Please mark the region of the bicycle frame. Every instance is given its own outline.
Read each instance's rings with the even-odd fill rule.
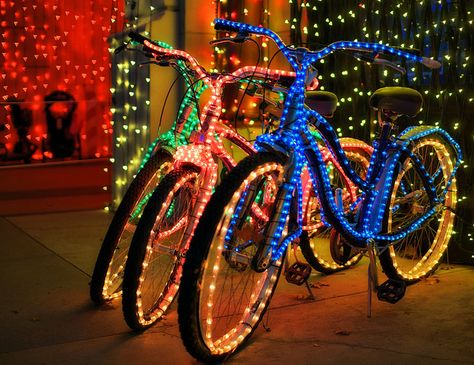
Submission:
[[[183,77],[186,83],[187,89],[172,127],[167,131],[154,140],[146,152],[139,169],[140,170],[159,147],[174,155],[175,164],[190,162],[203,167],[202,161],[212,161],[212,154],[219,158],[227,169],[233,168],[235,162],[223,146],[221,141],[217,136],[223,137],[234,142],[247,154],[256,152],[250,143],[230,128],[226,128],[222,122],[217,123],[222,111],[221,98],[222,90],[225,84],[243,81],[254,82],[253,77],[263,78],[265,82],[276,82],[281,78],[294,78],[294,72],[279,70],[270,70],[258,67],[249,66],[241,68],[230,74],[210,74],[190,55],[184,51],[176,50],[164,42],[156,41],[152,42],[144,37],[130,34],[132,38],[144,45],[144,49],[151,52],[154,57],[167,60],[176,59],[175,66]],[[210,101],[206,104],[202,113],[198,116],[200,96],[207,88],[211,90],[212,95]],[[207,144],[212,150],[205,149],[205,154],[197,150],[199,148],[183,147],[188,145],[192,134],[198,132],[199,136],[193,135],[192,145]],[[146,204],[149,195],[139,205],[140,207]],[[192,156],[200,158],[190,158]]]
[[[406,130],[394,140],[390,137],[392,129],[387,123],[383,124],[380,138],[374,144],[374,150],[366,178],[362,179],[351,167],[334,130],[324,117],[304,106],[304,84],[308,70],[313,63],[335,51],[342,49],[366,52],[387,53],[422,63],[426,66],[435,68],[436,61],[379,44],[360,42],[336,42],[316,52],[312,52],[305,48],[288,48],[275,33],[268,29],[216,18],[214,28],[238,32],[243,35],[254,34],[269,37],[276,43],[295,71],[296,77],[289,90],[283,109],[280,126],[276,131],[258,137],[255,145],[258,151],[279,151],[288,156],[288,162],[285,166],[283,181],[280,186],[276,206],[276,216],[269,221],[276,222],[267,226],[264,234],[265,240],[265,248],[259,257],[269,257],[269,249],[273,260],[278,260],[286,249],[287,245],[301,234],[302,226],[302,188],[299,177],[306,162],[320,203],[321,214],[327,224],[333,226],[347,241],[361,249],[365,249],[369,242],[391,244],[417,229],[436,212],[436,206],[441,203],[454,178],[454,175],[462,157],[459,146],[442,128],[410,128]],[[381,226],[397,164],[402,153],[413,159],[415,169],[424,179],[424,188],[431,202],[429,209],[405,229],[389,233],[381,233]],[[410,141],[434,133],[439,134],[450,143],[457,157],[456,165],[442,195],[437,196],[433,182],[420,160],[408,149]],[[342,208],[336,204],[320,148],[311,136],[307,123],[313,120],[324,141],[343,171],[352,182],[362,190],[362,195],[358,202],[358,218],[355,223],[348,221]],[[298,226],[289,228],[289,233],[282,239],[283,230],[290,214],[290,222],[296,221]],[[297,215],[295,220],[291,215]]]
[[[189,69],[195,73],[195,78],[205,85],[212,93],[201,113],[199,120],[199,127],[190,134],[190,144],[178,146],[174,155],[174,160],[173,164],[175,168],[181,166],[190,164],[199,168],[199,189],[194,206],[181,243],[182,247],[186,248],[207,202],[217,181],[218,164],[214,161],[214,157],[220,160],[226,168],[230,169],[236,164],[232,157],[226,150],[222,142],[222,137],[227,139],[234,143],[248,154],[257,152],[253,146],[236,132],[227,127],[219,121],[222,110],[221,94],[225,84],[232,83],[245,79],[256,77],[275,82],[282,78],[294,77],[295,73],[281,70],[270,70],[265,68],[248,66],[239,69],[230,74],[208,74],[193,57],[184,51],[167,49],[145,40],[144,45],[154,54],[184,61]]]

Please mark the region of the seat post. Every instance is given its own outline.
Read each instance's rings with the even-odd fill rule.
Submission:
[[[381,129],[379,139],[379,143],[383,145],[389,138],[393,130],[397,128],[395,122],[399,116],[399,114],[387,109],[379,109],[377,115],[378,113],[378,123]]]
[[[395,125],[395,121],[398,117],[398,114],[386,109],[378,109],[378,123],[381,129],[378,139],[374,143],[374,147],[376,147],[376,151],[372,157],[371,163],[374,162],[374,168],[372,172],[373,176],[377,176],[380,172],[381,166],[380,162],[384,159],[383,155],[393,130],[397,127]]]

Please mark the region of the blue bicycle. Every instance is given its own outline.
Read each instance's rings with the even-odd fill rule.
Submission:
[[[333,245],[342,244],[348,253],[339,256],[342,261],[366,251],[370,259],[369,271],[379,299],[394,303],[403,296],[406,283],[414,282],[435,270],[447,246],[452,229],[456,196],[455,173],[462,157],[458,144],[441,128],[427,126],[409,127],[396,137],[397,118],[401,115],[414,116],[421,110],[422,97],[416,90],[400,87],[386,87],[375,91],[370,100],[370,106],[377,110],[380,129],[367,172],[363,178],[353,169],[331,125],[318,113],[304,105],[304,86],[308,77],[314,77],[313,63],[332,53],[342,51],[353,54],[362,60],[402,70],[396,63],[381,56],[388,55],[419,62],[430,68],[440,67],[438,62],[413,53],[379,44],[360,42],[336,42],[318,51],[286,46],[275,33],[265,28],[218,19],[214,22],[216,29],[237,33],[236,40],[241,41],[253,34],[270,38],[275,42],[296,73],[296,78],[288,91],[279,128],[258,138],[256,145],[258,153],[243,160],[227,175],[210,200],[195,231],[183,270],[178,309],[181,335],[187,350],[196,358],[206,362],[223,360],[244,344],[259,324],[275,290],[288,244],[300,238],[300,245],[309,245],[309,239],[302,234],[304,190],[300,179],[302,168],[308,167],[318,204],[317,217],[335,232]],[[311,137],[310,124],[317,129],[344,173],[360,190],[360,197],[348,208],[343,202],[339,189],[334,189],[319,146]],[[377,254],[389,279],[381,285],[377,284],[375,262]],[[255,214],[254,206],[265,206],[265,214]]]

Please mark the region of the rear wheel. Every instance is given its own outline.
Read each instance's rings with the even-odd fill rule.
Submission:
[[[326,274],[330,274],[347,268],[359,262],[363,255],[351,247],[333,228],[325,226],[320,213],[320,206],[315,193],[312,189],[307,192],[307,197],[305,200],[305,213],[304,230],[300,238],[300,246],[304,257],[311,266],[318,271]],[[333,157],[329,154],[326,161],[331,183],[335,190],[340,189],[343,207],[346,212],[350,212],[351,204],[354,203],[359,195],[359,191],[344,174],[341,167],[335,161]],[[369,166],[370,156],[368,152],[371,148],[360,141],[354,140],[350,143],[348,139],[345,144],[342,141],[342,146],[353,169],[364,179]]]
[[[126,322],[132,329],[142,330],[152,325],[162,317],[174,299],[178,290],[185,253],[186,240],[185,233],[188,225],[193,223],[191,216],[199,187],[199,174],[197,170],[190,167],[176,169],[166,175],[152,196],[140,220],[133,238],[126,264],[123,285],[123,311]]]
[[[127,190],[115,214],[103,241],[94,269],[90,286],[90,297],[95,304],[102,304],[120,296],[122,291],[123,272],[133,234],[146,204],[158,184],[171,167],[172,155],[165,150],[160,149],[152,156],[138,173]]]
[[[456,201],[456,181],[454,180],[447,191],[443,201],[436,206],[437,212],[419,228],[380,253],[380,261],[385,274],[394,279],[402,280],[411,283],[429,275],[436,270],[447,248],[452,231]],[[430,208],[431,203],[423,183],[423,178],[414,165],[412,159],[408,157],[401,164],[400,171],[395,178],[387,212],[385,225],[388,232],[403,230]],[[452,174],[454,163],[452,158],[451,148],[443,138],[435,135],[430,135],[413,142],[412,152],[422,161],[423,165],[433,180],[437,197],[442,199],[442,194]]]
[[[184,267],[182,283],[178,306],[178,315],[180,330],[185,347],[197,359],[206,362],[221,361],[241,347],[257,327],[269,303],[277,283],[282,267],[282,258],[277,262],[272,262],[268,268],[262,271],[254,269],[253,260],[264,237],[264,233],[272,213],[275,209],[276,188],[284,173],[283,160],[280,156],[272,153],[261,153],[245,159],[230,172],[216,190],[205,210],[197,227],[189,249]]]

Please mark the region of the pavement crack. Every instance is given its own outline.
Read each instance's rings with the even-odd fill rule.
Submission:
[[[291,341],[287,341],[283,339],[268,338],[265,340],[269,342],[275,344],[275,345],[288,343],[311,344],[317,343],[319,345],[329,345],[342,346],[354,348],[381,351],[385,353],[390,352],[395,354],[415,356],[432,360],[441,361],[448,361],[456,363],[465,364],[474,364],[473,360],[469,361],[435,356],[431,356],[426,354],[420,353],[415,353],[403,351],[399,351],[392,349],[383,347],[366,345],[346,343],[347,342],[330,341],[324,340],[317,338],[306,339],[300,341],[292,339]]]
[[[284,309],[289,307],[291,308],[302,305],[306,305],[309,304],[322,302],[335,299],[365,294],[368,292],[365,290],[361,291],[338,295],[325,298],[321,298],[312,300],[297,301],[291,302],[293,303],[279,305],[271,306],[271,302],[270,305],[269,310],[273,311],[274,310]]]
[[[68,341],[59,342],[22,348],[11,351],[6,351],[0,352],[0,355],[4,355],[18,353],[26,351],[32,351],[40,349],[52,348],[52,347],[68,345],[81,343],[85,343],[93,341],[108,339],[113,339],[119,337],[123,337],[124,340],[132,340],[138,337],[154,335],[159,335],[168,336],[177,339],[181,338],[177,335],[171,334],[165,331],[149,331],[142,333],[138,333],[127,331],[112,333],[106,335],[83,338],[76,339]]]
[[[9,223],[28,237],[41,247],[50,252],[55,256],[61,260],[67,263],[86,276],[86,277],[91,278],[91,275],[69,260],[62,256],[57,252],[53,250],[44,244],[36,238],[19,226],[17,225],[6,217],[1,217],[4,219]]]

